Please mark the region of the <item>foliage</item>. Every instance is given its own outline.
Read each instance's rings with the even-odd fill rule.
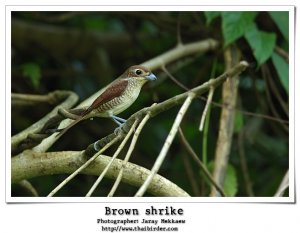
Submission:
[[[287,93],[289,92],[289,85],[288,72],[289,70],[288,65],[284,59],[277,54],[275,52],[272,56],[272,61],[278,74],[282,85]]]
[[[39,65],[35,63],[24,63],[21,67],[23,76],[29,79],[34,88],[38,88],[40,83],[41,75],[41,71]]]

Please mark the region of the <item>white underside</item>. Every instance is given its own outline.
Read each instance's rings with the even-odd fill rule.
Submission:
[[[115,106],[114,107],[111,111],[109,111],[102,113],[98,114],[100,113],[96,114],[101,117],[111,117],[113,115],[117,115],[125,110],[131,106],[135,101],[139,95],[140,91],[139,89],[138,91],[136,91],[130,92],[129,98],[127,95],[126,99],[127,99],[125,103],[119,104]]]

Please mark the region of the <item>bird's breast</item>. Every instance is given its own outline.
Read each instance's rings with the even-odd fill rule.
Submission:
[[[101,117],[110,117],[113,113],[113,115],[117,115],[125,110],[134,103],[137,98],[138,97],[143,84],[137,83],[132,83],[130,82],[125,90],[120,96],[116,97],[109,101],[103,104],[96,109],[95,109],[93,113]]]
[[[135,87],[137,86],[131,85],[129,83],[128,87],[123,93],[120,97],[114,99],[115,103],[116,103],[113,109],[113,114],[116,115],[122,112],[127,109],[127,108],[133,104],[139,95],[141,88],[141,86]]]

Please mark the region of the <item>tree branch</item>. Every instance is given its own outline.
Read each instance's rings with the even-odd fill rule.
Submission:
[[[86,156],[80,151],[50,152],[42,153],[38,153],[30,151],[25,151],[19,155],[12,158],[11,167],[12,168],[11,177],[13,184],[24,179],[28,179],[39,176],[48,175],[71,173],[78,169],[81,165],[87,161]],[[128,162],[123,166],[123,160],[117,159],[113,161],[112,165],[107,172],[106,177],[110,179],[116,179],[121,168],[123,167],[122,183],[123,182],[136,187],[140,187],[150,172],[149,170],[129,162]],[[186,192],[170,181],[159,175],[155,175],[148,189],[148,192],[155,196],[189,196]],[[101,155],[100,157],[96,158],[92,164],[80,172],[81,174],[97,176],[108,164],[111,160],[111,157]]]
[[[224,82],[222,90],[222,97],[223,103],[230,108],[222,108],[220,119],[219,134],[218,132],[217,146],[215,152],[214,168],[213,173],[213,178],[219,186],[223,187],[230,152],[231,148],[232,138],[234,126],[235,112],[231,109],[235,109],[237,98],[239,78],[235,74],[232,79],[229,79]],[[234,65],[238,61],[240,56],[239,52],[236,47],[230,47],[225,50],[224,56],[225,60],[226,70],[231,70]],[[220,196],[220,192],[216,188],[215,186],[211,185],[211,191],[210,196]]]
[[[78,100],[78,96],[74,93],[69,91],[56,91],[48,94],[49,98],[54,99],[63,100],[63,102],[57,106],[49,113],[37,122],[32,125],[26,129],[15,135],[11,137],[11,144],[12,154],[17,153],[24,149],[20,144],[21,143],[27,138],[29,134],[33,134],[41,131],[44,126],[49,120],[51,118],[56,115],[59,108],[69,108],[73,106],[77,101]],[[11,97],[15,98],[15,95]]]
[[[98,152],[88,160],[77,169],[70,175],[54,189],[52,190],[48,196],[48,197],[50,196],[51,197],[52,196],[58,191],[72,179],[78,174],[84,170],[89,165],[107,149],[111,146],[118,141],[118,137],[116,138],[107,144]]]

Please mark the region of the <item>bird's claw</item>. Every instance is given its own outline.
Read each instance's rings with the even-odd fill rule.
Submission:
[[[125,123],[121,124],[120,123],[119,127],[115,128],[114,133],[116,135],[117,135],[122,132],[123,129],[122,128],[124,124]]]

